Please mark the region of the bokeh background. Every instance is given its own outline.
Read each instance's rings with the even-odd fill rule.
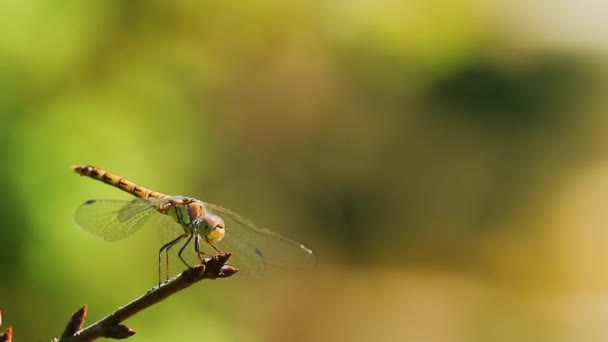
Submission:
[[[109,244],[79,229],[72,220],[75,209],[87,198],[128,198],[118,190],[73,174],[71,164],[94,164],[163,192],[193,196],[228,207],[265,226],[309,244],[315,249],[319,265],[313,270],[270,275],[260,280],[239,277],[200,283],[125,322],[138,332],[133,341],[600,341],[608,340],[608,107],[607,99],[608,5],[601,1],[357,1],[247,2],[205,1],[0,1],[0,241],[0,302],[5,324],[15,327],[15,341],[44,341],[60,334],[71,314],[84,303],[89,304],[89,324],[156,285],[158,235],[151,226],[122,241]]]

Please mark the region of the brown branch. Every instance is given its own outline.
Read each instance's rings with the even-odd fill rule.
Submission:
[[[238,271],[238,269],[226,264],[232,253],[223,253],[212,257],[193,267],[183,272],[178,276],[150,290],[140,297],[134,300],[93,324],[83,329],[80,329],[86,315],[87,308],[85,305],[73,315],[64,332],[58,342],[79,342],[90,341],[102,337],[106,338],[121,339],[127,338],[135,334],[134,330],[120,323],[128,318],[153,305],[173,294],[186,288],[203,279],[212,279],[229,277]]]

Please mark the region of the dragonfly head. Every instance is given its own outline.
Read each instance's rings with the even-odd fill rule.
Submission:
[[[225,225],[223,219],[219,216],[211,214],[207,214],[202,221],[204,231],[206,238],[209,243],[214,243],[220,241],[224,237],[225,233]]]

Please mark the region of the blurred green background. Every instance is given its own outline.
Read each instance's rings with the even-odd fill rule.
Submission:
[[[156,284],[158,235],[151,226],[120,242],[107,243],[79,229],[72,220],[75,209],[88,198],[128,198],[118,190],[73,174],[71,164],[94,164],[162,192],[192,196],[230,208],[260,224],[309,244],[318,255],[318,267],[311,271],[270,276],[260,280],[235,278],[200,283],[125,322],[137,331],[136,341],[606,341],[608,313],[608,139],[606,58],[608,50],[607,4],[595,1],[486,2],[477,0],[288,2],[267,0],[243,3],[219,1],[0,1],[0,212],[0,299],[5,325],[15,326],[15,341],[44,341],[60,334],[71,314],[84,303],[89,304],[89,324]]]

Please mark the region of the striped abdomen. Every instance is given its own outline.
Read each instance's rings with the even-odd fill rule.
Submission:
[[[90,165],[77,165],[72,167],[76,173],[93,178],[114,186],[139,198],[146,199],[159,199],[167,196],[168,195],[158,192],[157,192],[136,184],[126,179]]]

